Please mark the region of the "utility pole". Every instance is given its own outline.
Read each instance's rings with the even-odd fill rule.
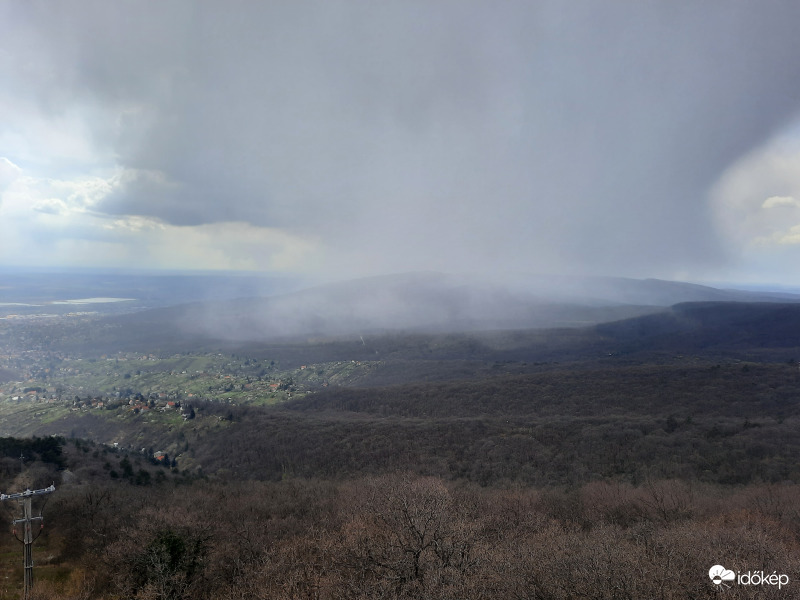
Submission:
[[[24,544],[24,579],[23,600],[28,599],[33,586],[33,569],[32,546],[34,539],[32,528],[32,522],[36,520],[42,521],[42,515],[36,517],[32,516],[32,500],[33,496],[45,495],[55,491],[55,487],[52,483],[50,487],[34,490],[27,489],[23,492],[12,494],[0,494],[0,501],[11,500],[19,500],[23,507],[23,518],[12,521],[15,527],[14,532],[15,537]],[[21,523],[23,524],[23,538],[16,537],[16,525]]]

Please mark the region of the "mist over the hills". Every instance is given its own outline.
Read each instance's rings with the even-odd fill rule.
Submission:
[[[289,294],[187,305],[170,309],[169,316],[185,332],[228,341],[253,341],[308,336],[356,336],[391,331],[445,332],[566,327],[579,327],[657,312],[676,303],[703,301],[777,302],[800,301],[800,296],[720,289],[678,282],[613,278],[522,277],[509,284],[432,272],[423,272],[361,279],[320,286]]]

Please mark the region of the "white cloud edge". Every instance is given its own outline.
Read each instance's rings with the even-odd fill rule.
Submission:
[[[153,181],[161,181],[158,173],[117,171],[108,177],[87,177],[71,180],[61,180],[32,177],[8,159],[0,157],[0,165],[13,175],[5,187],[0,187],[0,250],[5,260],[27,265],[77,262],[91,266],[123,266],[141,268],[202,269],[310,272],[319,269],[323,255],[318,241],[302,233],[232,221],[209,223],[198,225],[172,225],[153,217],[138,215],[109,215],[94,209],[108,194],[132,178],[144,176]]]
[[[762,208],[769,209],[779,207],[791,207],[800,208],[800,201],[796,200],[793,196],[771,196],[762,203]]]

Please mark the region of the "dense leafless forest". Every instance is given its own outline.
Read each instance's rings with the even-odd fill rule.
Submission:
[[[798,573],[800,521],[797,486],[765,483],[731,487],[674,479],[647,480],[638,485],[608,480],[567,487],[486,486],[405,472],[343,480],[293,479],[281,482],[212,481],[172,486],[109,486],[95,483],[68,488],[48,505],[48,538],[41,542],[50,552],[39,569],[48,579],[37,582],[35,598],[611,598],[716,598],[718,592],[707,578],[708,567],[721,562],[736,568]],[[745,588],[725,591],[731,597],[791,598],[791,589],[762,589],[755,596]]]

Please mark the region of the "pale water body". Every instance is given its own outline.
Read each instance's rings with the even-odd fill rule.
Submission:
[[[6,302],[0,302],[0,307],[11,306],[38,307],[49,305],[66,305],[95,304],[110,303],[135,301],[135,298],[96,297],[92,298],[88,298],[64,300],[45,301],[38,303]]]
[[[94,298],[75,299],[67,300],[58,300],[50,302],[50,304],[94,304],[107,303],[122,302],[135,301],[135,298],[125,298],[103,297],[96,297]]]

